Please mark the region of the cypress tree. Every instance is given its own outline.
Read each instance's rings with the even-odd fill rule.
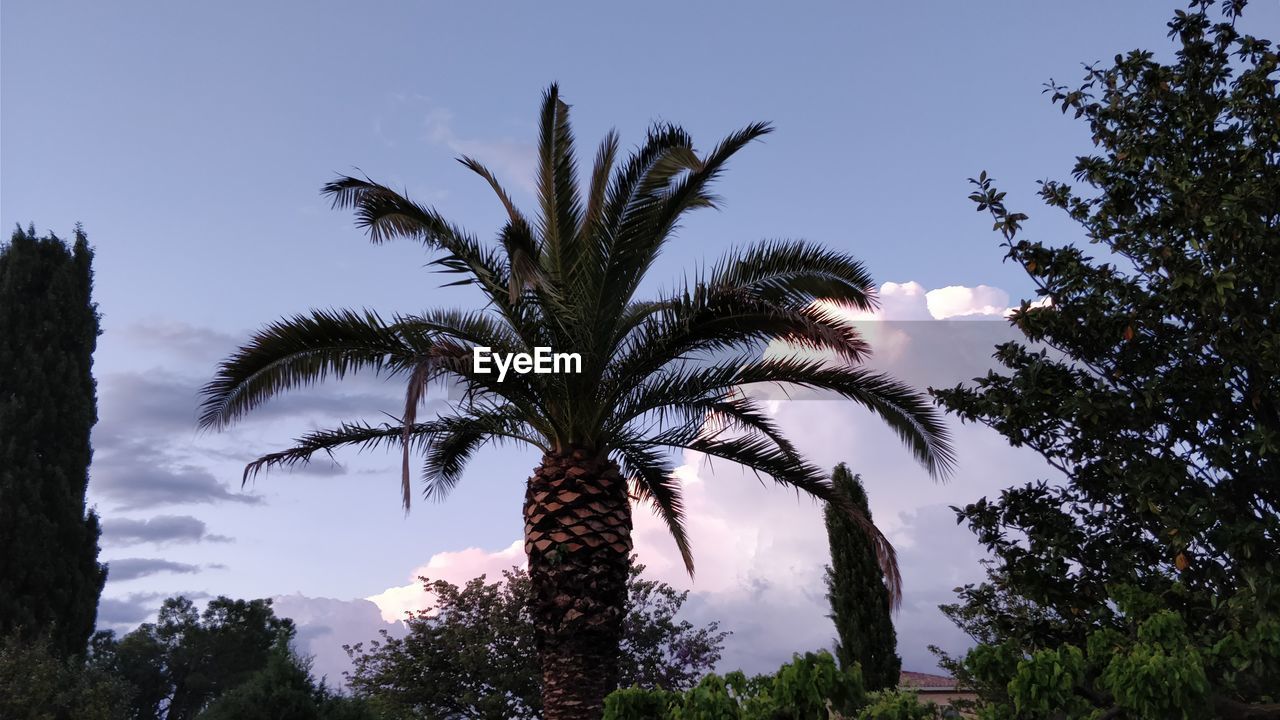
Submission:
[[[824,513],[831,558],[826,574],[828,598],[837,632],[836,654],[841,666],[847,668],[856,662],[860,664],[868,691],[892,688],[898,685],[901,662],[896,652],[896,635],[891,618],[890,597],[873,548],[866,535],[847,515],[828,505]],[[851,474],[842,462],[833,470],[832,483],[837,491],[845,494],[870,519],[867,496],[859,477]]]
[[[90,432],[97,419],[96,384],[90,372],[99,329],[99,316],[92,300],[92,251],[79,224],[70,246],[52,234],[38,239],[33,225],[27,231],[17,228],[8,244],[0,247],[0,636],[16,634],[19,640],[47,636],[54,650],[68,656],[83,653],[94,627],[99,597],[107,570],[97,562],[100,530],[97,513],[85,510],[88,473],[91,457]]]

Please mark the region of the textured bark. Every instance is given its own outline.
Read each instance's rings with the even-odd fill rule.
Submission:
[[[618,647],[625,611],[632,528],[631,511],[625,482],[613,462],[580,449],[544,456],[542,464],[529,480],[524,507],[526,550],[532,587],[532,612],[543,671],[544,720],[600,720],[604,697],[616,687]]]

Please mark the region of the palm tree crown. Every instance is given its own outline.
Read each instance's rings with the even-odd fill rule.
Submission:
[[[401,446],[403,504],[410,507],[411,458],[419,456],[425,497],[441,498],[460,481],[466,461],[487,442],[515,441],[555,455],[579,450],[617,463],[635,499],[649,502],[669,529],[690,573],[694,572],[679,484],[673,475],[672,452],[683,448],[727,460],[818,498],[833,499],[831,482],[780,431],[761,402],[740,390],[758,384],[785,384],[838,393],[882,417],[935,477],[947,474],[953,459],[945,427],[925,397],[895,379],[858,367],[869,348],[832,305],[870,311],[876,307],[873,282],[859,261],[804,241],[767,241],[730,252],[671,292],[640,300],[636,290],[687,211],[717,205],[710,189],[732,155],[772,129],[766,124],[749,124],[702,155],[682,128],[656,124],[636,152],[622,160],[617,135],[611,131],[598,148],[586,186],[580,185],[568,108],[552,85],[541,108],[536,214],[524,215],[488,168],[466,156],[459,161],[490,184],[508,214],[494,244],[484,244],[437,213],[368,178],[341,177],[323,187],[337,208],[351,208],[374,244],[403,237],[418,240],[434,255],[433,265],[480,290],[488,304],[480,310],[442,310],[384,318],[371,310],[316,311],[271,323],[225,361],[203,391],[201,426],[220,430],[279,393],[359,370],[401,376],[407,383],[402,421],[379,425],[352,423],[302,436],[292,448],[260,457],[245,468],[245,480],[266,468],[292,465],[344,446]],[[475,345],[511,354],[546,347],[581,355],[581,373],[495,375],[476,372],[472,352]],[[464,390],[450,414],[420,419],[417,412],[430,382],[456,381]],[[900,583],[891,547],[872,524],[863,523],[876,542],[895,599]],[[799,349],[839,358],[825,361],[808,352],[766,359],[760,350],[779,337]]]

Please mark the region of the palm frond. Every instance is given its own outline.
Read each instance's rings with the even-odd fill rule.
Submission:
[[[671,179],[681,172],[696,169],[700,162],[693,150],[693,139],[681,128],[671,124],[657,124],[649,129],[645,143],[628,159],[614,176],[607,191],[602,220],[603,225],[614,230],[612,241],[616,241],[617,229],[623,225],[624,215],[643,198],[652,198],[670,185]]]
[[[580,232],[584,245],[590,236],[608,230],[598,226],[605,210],[606,194],[619,147],[620,141],[618,133],[611,129],[606,135],[597,152],[590,180],[587,203]]]
[[[432,359],[424,358],[414,366],[407,384],[405,407],[403,418],[404,430],[402,437],[402,503],[407,512],[411,503],[410,444],[413,426],[415,425],[418,407],[425,393],[435,368]]]
[[[374,426],[363,423],[345,423],[335,429],[314,431],[295,440],[294,446],[285,450],[264,455],[246,465],[242,478],[243,484],[272,468],[285,468],[308,464],[316,453],[323,452],[331,455],[333,450],[356,445],[360,451],[401,442],[407,436],[420,447],[424,447],[428,437],[441,427],[437,421],[413,424],[407,427],[389,424]]]
[[[715,264],[705,283],[712,288],[738,288],[763,301],[793,306],[804,306],[818,300],[829,301],[861,311],[874,311],[877,306],[874,282],[864,265],[846,254],[831,251],[821,246],[801,241],[764,241],[743,249],[731,251]]]
[[[660,453],[642,445],[623,443],[618,444],[618,459],[624,473],[630,480],[637,499],[650,503],[655,514],[664,522],[676,545],[690,578],[694,577],[695,569],[692,551],[685,527],[685,511],[679,482],[670,463]]]
[[[635,256],[629,249],[633,242],[648,244],[647,234],[655,227],[666,195],[675,176],[700,168],[701,162],[694,151],[692,139],[681,127],[660,123],[650,128],[646,141],[614,175],[607,189],[596,239],[595,255],[600,259],[602,274],[596,290],[597,300],[589,306],[605,317],[620,310],[629,302],[633,291]]]
[[[924,396],[903,383],[885,375],[860,368],[830,365],[821,361],[792,358],[776,358],[743,363],[731,361],[703,368],[682,368],[651,379],[643,386],[638,387],[618,404],[618,421],[628,421],[662,406],[686,403],[702,398],[715,397],[734,389],[759,384],[791,386],[830,391],[863,405],[881,417],[898,435],[934,478],[943,479],[950,474],[955,458],[946,426],[933,404]]]
[[[361,179],[348,176],[341,176],[323,186],[322,193],[332,198],[332,204],[335,209],[355,209],[358,227],[365,229],[371,241],[377,245],[397,237],[413,238],[431,246],[448,250],[466,233],[445,220],[432,209],[409,200],[399,193],[367,178]]]
[[[442,500],[460,481],[467,463],[477,450],[489,442],[516,441],[547,451],[548,447],[527,424],[519,420],[509,406],[491,410],[439,418],[427,446],[423,468],[424,498],[428,500]]]
[[[480,162],[468,156],[462,156],[458,161],[486,180],[507,211],[509,220],[500,233],[500,238],[507,255],[507,262],[510,272],[509,286],[510,302],[514,304],[520,292],[542,281],[540,258],[542,250],[535,236],[531,225],[492,172]]]
[[[815,467],[788,455],[777,448],[765,437],[708,438],[700,434],[673,431],[660,434],[649,441],[655,445],[684,448],[730,461],[771,477],[774,481],[820,500],[833,503],[852,518],[866,534],[872,545],[879,565],[888,587],[891,605],[896,608],[901,603],[902,581],[895,551],[886,537],[859,509],[840,494],[835,492],[831,482]]]
[[[691,294],[671,299],[634,324],[616,350],[617,358],[611,367],[610,381],[627,390],[668,365],[699,354],[752,352],[758,355],[773,341],[786,341],[797,349],[818,355],[830,353],[842,361],[856,365],[866,359],[870,349],[856,327],[830,308],[815,304],[796,308],[762,301],[736,290],[713,290],[701,285]]]
[[[433,209],[415,203],[394,190],[368,179],[341,176],[322,187],[322,193],[331,197],[335,208],[354,208],[358,226],[366,230],[371,242],[378,244],[400,237],[417,240],[432,249],[442,250],[444,254],[432,262],[446,272],[467,274],[467,278],[457,284],[478,284],[492,299],[495,294],[507,295],[509,283],[509,269],[503,259],[460,228],[446,221]]]
[[[222,429],[272,397],[293,388],[318,383],[330,376],[341,378],[350,372],[368,368],[377,372],[402,370],[413,362],[413,358],[430,344],[430,338],[412,338],[385,323],[373,311],[319,310],[272,323],[255,334],[248,343],[219,365],[214,378],[201,389],[203,399],[199,426],[208,429]]]
[[[544,243],[550,256],[549,260],[561,282],[575,261],[576,236],[581,220],[582,211],[576,175],[576,161],[574,151],[574,140],[569,120],[569,106],[560,99],[558,85],[552,84],[544,95],[540,126],[538,193],[541,205],[541,229]]]
[[[716,199],[709,191],[710,186],[722,173],[728,160],[750,142],[772,132],[769,123],[754,123],[727,136],[705,157],[690,165],[689,171],[681,176],[671,175],[673,183],[654,198],[640,197],[647,212],[635,212],[621,224],[620,233],[624,239],[625,253],[618,254],[625,259],[617,266],[622,269],[621,278],[624,282],[622,296],[629,298],[668,240],[682,215],[691,209],[716,206]],[[642,232],[627,232],[638,227]]]

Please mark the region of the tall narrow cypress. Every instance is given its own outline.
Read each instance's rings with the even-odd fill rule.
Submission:
[[[831,558],[826,575],[828,596],[837,633],[836,655],[843,668],[860,662],[865,683],[869,690],[892,688],[898,685],[901,662],[896,652],[896,635],[891,618],[890,597],[874,550],[865,532],[845,513],[828,504],[825,515]],[[832,483],[836,491],[844,494],[870,519],[867,496],[859,478],[851,474],[844,463],[834,469]]]
[[[91,453],[90,432],[97,419],[95,382],[90,372],[99,329],[97,306],[92,300],[92,251],[79,225],[70,245],[53,235],[38,239],[34,227],[16,229],[7,245],[0,247],[0,637],[15,633],[23,639],[48,634],[55,648],[66,655],[83,653],[95,623],[98,600],[107,571],[98,561],[100,527],[96,512],[86,510],[86,494]]]

